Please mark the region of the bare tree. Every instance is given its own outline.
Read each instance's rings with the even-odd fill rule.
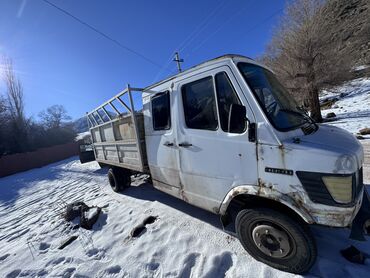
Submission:
[[[7,111],[6,102],[5,98],[1,95],[0,96],[0,124],[2,119],[3,121],[5,117],[4,116],[4,115],[6,112]]]
[[[61,105],[54,105],[50,107],[49,107],[45,110],[39,113],[39,117],[40,117],[44,125],[48,128],[60,128],[63,121],[67,121],[71,119],[71,117],[67,115],[67,112],[65,108]]]
[[[23,88],[21,82],[17,77],[14,70],[12,60],[5,57],[2,61],[2,77],[6,86],[5,98],[0,94],[0,155],[32,151],[38,148],[43,147],[67,143],[72,141],[77,136],[72,123],[62,122],[70,119],[64,107],[60,105],[51,106],[40,114],[44,125],[40,125],[31,118],[26,118],[24,110],[24,101]]]
[[[6,102],[5,98],[1,95],[0,96],[0,139],[0,157],[5,152],[7,143],[6,140],[6,132],[7,122],[8,117],[7,112]]]
[[[3,58],[3,63],[4,65],[3,72],[4,77],[3,78],[7,88],[7,97],[9,109],[11,116],[16,120],[23,123],[25,119],[24,114],[24,102],[23,89],[22,85],[20,81],[16,76],[13,68],[13,64],[11,58]]]
[[[335,85],[352,78],[352,69],[359,59],[356,50],[358,44],[354,42],[361,40],[355,39],[355,34],[354,30],[347,30],[355,26],[343,26],[338,18],[338,14],[331,12],[337,1],[343,3],[343,1],[333,0],[324,1],[320,0],[297,0],[287,5],[285,13],[281,20],[280,24],[277,28],[262,60],[278,75],[280,79],[294,96],[300,101],[308,104],[311,112],[311,116],[318,122],[322,121],[319,99],[319,93],[322,89]],[[343,29],[344,27],[352,40],[350,44],[347,40],[338,39],[338,35]],[[343,4],[340,9],[345,10],[347,5]],[[353,0],[359,2],[363,2],[367,0]]]
[[[6,95],[7,103],[6,107],[8,116],[9,114],[8,124],[7,139],[9,144],[7,152],[12,153],[23,152],[28,149],[28,128],[29,120],[25,118],[24,109],[24,100],[23,89],[22,85],[20,81],[15,74],[13,67],[12,59],[4,57],[2,63],[4,66],[2,67],[3,75],[3,80],[6,86]]]

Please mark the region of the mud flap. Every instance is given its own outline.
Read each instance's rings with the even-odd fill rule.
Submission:
[[[360,209],[356,216],[352,222],[351,232],[349,238],[355,240],[362,241],[366,241],[366,238],[364,237],[365,227],[365,222],[370,219],[370,201],[368,193],[365,186],[362,204]]]

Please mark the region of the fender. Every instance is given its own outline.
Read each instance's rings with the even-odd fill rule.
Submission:
[[[271,187],[267,187],[262,184],[260,186],[252,185],[246,185],[238,186],[233,188],[228,192],[220,206],[219,211],[219,215],[225,215],[227,211],[229,205],[233,198],[241,194],[261,197],[276,201],[286,206],[292,210],[300,216],[306,223],[311,224],[315,223],[314,219],[303,205],[299,197],[298,200],[292,197],[291,198],[291,194],[284,194],[275,190]],[[299,194],[294,194],[293,192],[293,196],[299,196]]]

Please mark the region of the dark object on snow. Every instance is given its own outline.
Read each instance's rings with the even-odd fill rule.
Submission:
[[[359,129],[359,133],[362,135],[365,135],[370,134],[370,128],[364,128],[360,130]]]
[[[64,219],[67,221],[71,221],[75,219],[76,217],[80,217],[83,211],[87,211],[89,208],[84,202],[73,202],[75,203],[68,204],[67,207],[66,212],[64,216]]]
[[[336,116],[337,115],[333,112],[331,112],[327,114],[326,117],[327,118],[335,118]]]
[[[135,238],[137,237],[144,233],[145,230],[146,232],[146,227],[142,225],[140,225],[136,227],[131,231],[130,235],[132,235],[130,236]]]
[[[137,226],[131,231],[130,235],[135,238],[143,234],[146,230],[146,225],[154,223],[157,219],[159,217],[155,216],[150,216],[146,218],[145,218],[141,224]]]
[[[366,139],[362,136],[358,134],[357,133],[356,138],[359,140],[363,140]]]
[[[145,220],[144,218],[143,224],[146,225],[154,223],[157,219],[159,217],[155,216],[151,216],[147,217]]]
[[[362,264],[364,264],[365,259],[365,255],[359,250],[355,247],[351,245],[351,246],[347,248],[340,251],[343,257],[347,259],[349,261],[353,263]]]
[[[87,206],[84,202],[73,202],[75,203],[68,204],[67,207],[66,211],[64,215],[64,219],[67,221],[72,221],[77,218],[79,218],[79,226],[77,225],[73,226],[81,227],[85,229],[91,230],[96,221],[97,221],[101,211],[101,207],[91,207]]]
[[[91,230],[94,224],[95,224],[99,217],[101,210],[101,208],[99,207],[90,207],[88,210],[83,212],[80,219],[80,226],[85,229],[90,230]]]
[[[364,225],[364,229],[365,235],[370,236],[370,219],[366,220],[366,221]]]
[[[361,207],[356,216],[352,222],[351,231],[349,238],[352,239],[360,241],[366,241],[366,239],[364,236],[364,232],[368,232],[366,231],[366,226],[365,224],[369,222],[370,216],[370,199],[366,189],[364,191],[363,196],[363,200],[361,206]],[[366,234],[369,235],[368,233]]]
[[[64,241],[58,248],[60,250],[64,249],[64,248],[70,244],[79,237],[76,235],[74,235]]]

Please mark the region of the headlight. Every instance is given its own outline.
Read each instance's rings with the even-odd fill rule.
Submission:
[[[322,179],[328,190],[335,201],[339,203],[347,203],[351,202],[352,198],[352,176],[345,177],[325,176]]]

